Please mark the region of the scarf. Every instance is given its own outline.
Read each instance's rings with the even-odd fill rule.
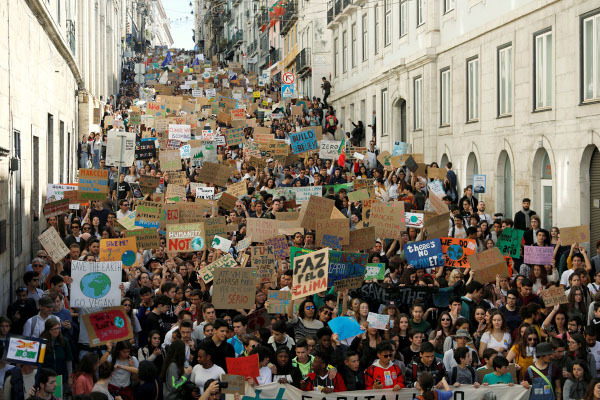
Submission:
[[[520,210],[522,211],[525,217],[526,227],[529,227],[530,225],[530,215],[532,211],[531,209],[526,210],[524,209]]]

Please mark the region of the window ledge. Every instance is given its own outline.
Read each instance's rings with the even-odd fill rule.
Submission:
[[[579,103],[581,104],[578,105],[583,106],[589,105],[593,104],[597,104],[600,103],[600,99],[591,99],[589,100],[585,100]]]
[[[448,128],[452,125],[448,124],[443,124],[438,127],[440,128]]]
[[[417,128],[419,129],[414,129],[413,132],[421,132],[424,130],[421,128]]]
[[[505,114],[497,116],[496,120],[497,119],[501,119],[510,118],[514,115],[511,113],[509,114]]]
[[[552,111],[552,107],[551,106],[549,107],[544,107],[538,108],[532,111],[532,113],[540,113],[545,112]]]
[[[474,119],[466,121],[465,125],[466,124],[473,124],[481,122],[478,120],[480,119]]]

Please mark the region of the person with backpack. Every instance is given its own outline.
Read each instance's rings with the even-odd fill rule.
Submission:
[[[475,371],[471,364],[472,362],[471,350],[467,347],[459,347],[454,350],[454,358],[457,364],[450,370],[449,377],[449,383],[455,387],[459,387],[461,384],[472,385],[477,388],[481,385],[477,381]]]
[[[406,387],[416,387],[417,379],[420,375],[426,372],[430,373],[433,377],[437,388],[442,388],[443,384],[441,382],[447,375],[442,363],[437,361],[435,358],[435,348],[430,342],[426,342],[421,345],[420,354],[420,360],[414,359],[407,367],[404,380]]]
[[[397,391],[405,387],[404,382],[400,368],[392,362],[392,357],[394,352],[394,348],[392,344],[386,341],[379,343],[376,348],[378,359],[373,362],[365,371],[365,388],[368,390],[392,389]]]
[[[420,391],[420,395],[416,396],[416,399],[421,400],[448,400],[452,398],[453,394],[449,385],[444,377],[437,386],[441,386],[444,390],[437,389],[439,388],[434,389],[435,380],[431,373],[424,372],[419,375],[418,380],[414,386]]]
[[[531,387],[529,400],[557,400],[562,399],[562,388],[560,384],[560,378],[562,371],[551,364],[552,356],[554,353],[551,343],[543,342],[536,345],[536,352],[537,359],[525,372],[522,386],[527,389]]]
[[[333,112],[329,111],[327,114],[326,119],[326,130],[335,137],[335,133],[337,129],[338,121]]]

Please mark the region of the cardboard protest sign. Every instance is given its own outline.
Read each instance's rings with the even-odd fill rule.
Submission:
[[[269,269],[273,270],[275,266],[275,257],[273,249],[273,246],[267,246],[251,246],[251,260],[253,268],[262,269]]]
[[[246,237],[238,242],[236,248],[237,248],[237,252],[240,253],[244,252],[245,250],[251,246],[252,241],[252,237],[250,236],[246,236]]]
[[[146,175],[141,175],[138,181],[138,182],[143,193],[146,194],[154,193],[156,189],[160,184],[160,177],[154,177]]]
[[[161,214],[159,222],[159,228],[164,230],[168,224],[179,224],[179,205],[175,204],[163,204]]]
[[[565,293],[565,288],[560,286],[556,287],[551,287],[541,291],[541,297],[546,307],[552,307],[556,305],[564,304],[568,303],[568,299]]]
[[[181,202],[185,200],[186,196],[186,190],[184,186],[173,184],[167,186],[165,198],[165,202],[170,203]]]
[[[153,158],[156,158],[156,140],[142,140],[137,142],[136,141],[135,154],[135,160],[145,160]]]
[[[476,280],[482,283],[496,282],[496,275],[500,275],[502,277],[509,277],[507,265],[503,255],[501,253],[498,248],[495,247],[472,255],[467,256],[472,271],[475,275]]]
[[[206,240],[205,237],[205,225],[201,222],[197,222],[195,223],[173,224],[167,225],[167,252],[187,252],[200,251],[205,249]]]
[[[112,130],[107,133],[106,155],[105,160],[107,166],[122,167],[131,166],[135,158],[136,140],[136,136],[135,132],[127,132]]]
[[[265,241],[265,246],[272,246],[274,255],[277,258],[284,258],[289,257],[290,251],[287,240],[285,236],[276,236]]]
[[[3,360],[10,363],[15,363],[33,365],[41,365],[44,363],[47,341],[46,339],[42,339],[31,337],[10,334],[5,338]]]
[[[467,256],[475,254],[476,250],[476,241],[472,239],[461,239],[445,237],[441,239],[442,250],[446,257],[445,265],[451,267],[458,267],[465,268],[469,267],[469,262]]]
[[[45,217],[48,218],[60,215],[68,212],[69,208],[69,199],[62,199],[64,200],[59,200],[51,202],[45,203],[43,207],[43,212]]]
[[[205,199],[213,199],[215,192],[215,188],[213,187],[197,187],[196,190],[195,196],[196,198]]]
[[[381,330],[387,330],[387,326],[390,320],[390,315],[386,314],[379,314],[371,312],[369,312],[367,319],[368,324],[369,322],[369,327]]]
[[[184,186],[187,184],[187,176],[185,171],[173,171],[168,173],[168,183],[177,185]]]
[[[411,243],[404,246],[404,253],[408,264],[413,266],[415,269],[440,267],[444,265],[444,261],[441,242],[439,238],[429,240]]]
[[[133,212],[119,219],[117,219],[117,221],[124,229],[128,230],[132,230],[141,229],[140,227],[136,227],[135,224],[136,211],[133,211]]]
[[[439,238],[448,236],[448,231],[450,214],[451,213],[447,212],[443,214],[431,217],[432,216],[425,216],[424,226],[426,230],[428,238]]]
[[[145,204],[140,204],[136,207],[136,211],[135,226],[147,228],[159,228],[159,223],[161,211],[161,204],[159,203],[145,202]]]
[[[364,280],[370,280],[374,279],[379,280],[383,280],[385,277],[385,263],[367,263]]]
[[[348,197],[349,201],[353,202],[365,200],[369,198],[370,196],[368,190],[364,189],[360,189],[362,190],[355,191],[348,193]]]
[[[245,140],[244,128],[233,128],[225,131],[225,135],[227,146],[232,146],[242,144],[246,141]]]
[[[225,382],[228,384],[227,388],[221,389],[221,392],[227,394],[234,394],[245,395],[245,389],[246,381],[244,376],[238,375],[222,374],[220,378],[220,382]]]
[[[51,226],[37,237],[41,245],[48,254],[49,257],[56,263],[60,262],[69,252],[69,248],[65,244],[59,234],[53,226]]]
[[[219,186],[223,187],[227,187],[227,181],[231,173],[231,168],[227,166],[211,162],[205,162],[202,167],[199,175],[198,173],[197,180],[206,183],[213,183]]]
[[[177,171],[182,169],[180,150],[166,150],[160,149],[159,155],[160,167],[162,171]]]
[[[259,358],[258,354],[254,354],[250,356],[239,357],[235,358],[231,358],[227,357],[226,360],[227,372],[231,375],[238,375],[246,377],[256,378],[260,375],[259,370]]]
[[[375,242],[376,236],[375,231],[375,227],[370,227],[350,231],[350,244],[347,246],[343,246],[343,251],[353,251],[370,250]]]
[[[70,305],[72,307],[83,307],[94,308],[120,306],[121,296],[121,291],[119,287],[122,276],[122,264],[120,261],[96,262],[72,261],[71,268],[71,275],[72,279]]]
[[[333,283],[339,280],[356,277],[364,278],[365,271],[368,260],[368,255],[363,253],[353,253],[331,250],[329,253],[328,280],[329,280],[328,287],[333,286]]]
[[[214,271],[213,285],[212,302],[217,309],[250,309],[255,305],[256,285],[256,281],[255,277],[257,272],[256,268],[215,268]]]
[[[316,133],[315,129],[306,129],[299,132],[291,133],[289,136],[293,154],[298,154],[317,150],[319,149],[319,145],[317,141]]]
[[[350,243],[349,234],[350,236],[349,225],[349,220],[345,218],[343,219],[333,219],[327,218],[325,219],[320,219],[316,220],[316,233],[315,242],[318,246],[322,245],[323,239],[324,234],[341,237],[340,244],[345,245],[349,245]]]
[[[187,141],[191,140],[191,125],[175,124],[169,124],[168,138],[183,141]]]
[[[99,261],[121,261],[124,267],[128,268],[137,265],[137,250],[136,237],[131,238],[109,239],[100,239],[100,246]]]
[[[103,345],[110,341],[114,342],[131,339],[133,338],[133,331],[131,322],[123,305],[116,307],[112,307],[99,311],[87,314],[83,314],[81,317],[86,328],[89,338],[91,347],[95,347]]]
[[[226,210],[234,210],[236,205],[237,197],[234,196],[229,193],[225,192],[221,192],[221,195],[218,200],[218,207],[222,208]]]
[[[292,297],[293,300],[325,291],[328,285],[329,250],[326,248],[308,254],[296,257],[294,263],[293,285],[296,289],[295,293]]]
[[[319,155],[320,158],[325,159],[338,160],[339,156],[340,151],[339,151],[342,141],[333,141],[324,139],[320,142]]]
[[[496,247],[498,247],[503,254],[508,255],[514,258],[519,258],[521,255],[521,243],[524,233],[524,231],[508,227],[503,229],[496,243]]]
[[[546,246],[543,247],[539,246],[524,246],[524,263],[531,265],[551,265],[554,257],[554,247]]]
[[[278,236],[279,227],[279,223],[275,220],[268,219],[262,218],[247,218],[247,234],[252,236],[254,242],[264,243],[268,239]]]
[[[283,291],[279,290],[269,290],[267,299],[268,301],[268,314],[287,314],[287,309],[291,301],[291,292],[287,290]]]
[[[446,195],[441,184],[442,183],[438,181],[434,181],[427,184],[429,194],[430,204],[431,206],[437,214],[443,214],[448,213],[449,210],[447,205],[444,203],[442,199]]]
[[[278,233],[281,235],[293,235],[297,232],[304,234],[304,229],[300,225],[301,221],[299,219],[299,212],[295,211],[293,212],[281,212],[275,213],[276,219],[278,223]]]
[[[125,238],[135,238],[138,250],[143,250],[158,249],[160,242],[158,233],[156,229],[148,228],[146,229],[128,230],[124,231]]]
[[[341,236],[327,234],[323,234],[323,236],[321,242],[321,246],[323,247],[327,247],[331,248],[335,250],[342,250],[342,245],[341,243],[343,239]]]
[[[396,201],[397,202],[383,203],[374,203],[371,208],[369,219],[369,226],[374,226],[376,236],[378,237],[390,239],[397,239],[402,231],[406,230],[404,206],[404,202]]]
[[[217,268],[232,268],[237,266],[237,263],[233,257],[229,254],[225,254],[225,255],[213,262],[207,266],[201,269],[197,273],[198,277],[202,279],[206,283],[212,282],[214,275],[214,270]]]
[[[407,227],[412,227],[420,229],[424,227],[424,214],[420,213],[412,213],[406,212],[405,215],[405,223]]]
[[[212,248],[220,250],[224,252],[228,252],[231,247],[232,241],[228,239],[218,236],[215,235],[213,239],[212,238],[211,246]]]
[[[385,171],[386,170],[391,170],[392,167],[391,160],[392,155],[387,151],[383,151],[377,156],[377,160],[383,165]]]
[[[337,280],[334,284],[334,288],[335,292],[340,292],[346,290],[356,289],[361,287],[364,281],[363,275],[358,277],[354,277]]]
[[[261,328],[265,328],[271,326],[271,319],[266,309],[263,308],[256,311],[252,312],[248,315],[248,325],[246,331],[249,334],[253,333]]]
[[[133,111],[129,113],[129,125],[135,126],[141,124],[141,113],[138,111]]]
[[[77,201],[79,202],[92,201],[104,201],[109,193],[108,180],[108,170],[92,169],[79,169],[79,175]]]
[[[447,170],[443,168],[440,168],[428,167],[427,172],[427,177],[431,179],[434,179],[442,181],[447,178]]]
[[[230,185],[227,188],[227,192],[238,198],[247,194],[247,181],[244,180]]]
[[[303,187],[297,187],[291,188],[295,195],[297,203],[302,203],[309,200],[311,196],[322,197],[322,186],[307,186]]]
[[[329,218],[335,205],[335,201],[330,199],[316,196],[311,196],[308,202],[302,205],[301,214],[301,226],[307,229],[316,230],[316,224],[317,220]]]
[[[570,245],[574,243],[579,243],[577,244],[588,242],[590,241],[589,232],[589,226],[585,225],[581,225],[572,227],[560,228],[559,236],[561,240],[562,245]]]

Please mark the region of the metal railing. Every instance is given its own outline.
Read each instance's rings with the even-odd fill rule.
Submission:
[[[339,15],[341,13],[342,9],[342,0],[336,0],[335,3],[335,15]]]
[[[300,73],[307,69],[311,67],[311,59],[310,48],[305,48],[301,50],[296,59],[296,69],[297,73]]]
[[[66,19],[66,27],[67,39],[68,43],[73,55],[76,55],[76,45],[75,26],[75,22],[72,20],[68,19],[67,21]]]
[[[331,23],[333,21],[334,13],[334,8],[332,7],[330,8],[328,8],[327,15],[327,24]]]
[[[351,4],[352,4],[352,0],[343,0],[343,9],[344,9]]]
[[[291,29],[298,18],[297,8],[296,5],[296,1],[288,2],[285,12],[283,16],[283,23],[281,28],[280,35],[283,36]]]
[[[243,41],[243,30],[240,29],[233,35],[232,40],[235,46],[237,47],[241,45]]]

